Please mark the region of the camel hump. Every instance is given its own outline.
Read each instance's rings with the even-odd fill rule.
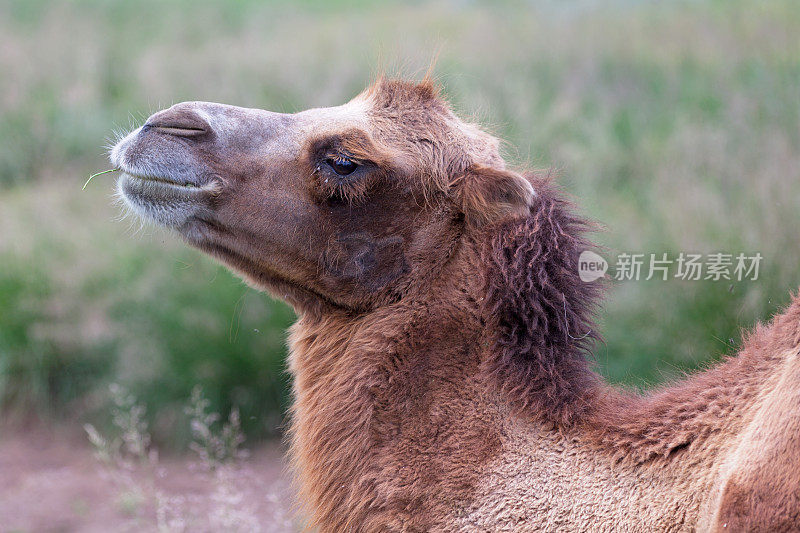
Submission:
[[[800,531],[800,355],[796,349],[787,353],[779,371],[768,381],[752,418],[722,469],[719,501],[711,531],[753,531],[776,532]]]

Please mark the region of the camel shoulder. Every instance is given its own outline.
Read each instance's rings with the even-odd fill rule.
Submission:
[[[766,383],[751,419],[722,468],[719,498],[712,531],[800,531],[800,353],[795,349],[784,354],[783,362],[776,373]]]

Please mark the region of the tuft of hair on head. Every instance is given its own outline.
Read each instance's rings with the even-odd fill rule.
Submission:
[[[435,72],[441,51],[441,47],[437,47],[433,53],[427,68],[424,74],[420,83],[430,85],[436,87],[440,86],[441,84],[438,80]]]
[[[536,193],[530,181],[516,172],[497,169],[482,165],[472,165],[450,182],[450,189],[454,191],[456,201],[468,224],[474,227],[480,227],[503,219],[527,216],[536,197]]]
[[[410,81],[414,78],[388,76],[384,73],[380,72],[375,75],[373,82],[356,98],[371,100],[378,109],[396,108],[399,112],[410,106],[412,107],[439,102],[441,94],[440,86],[428,73],[421,81]]]

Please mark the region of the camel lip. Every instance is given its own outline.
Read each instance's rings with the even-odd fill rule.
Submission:
[[[140,217],[166,227],[179,228],[193,217],[202,214],[208,216],[213,209],[214,199],[222,189],[217,180],[213,179],[201,186],[186,186],[161,178],[123,172],[116,183],[119,196],[132,211]]]
[[[172,191],[184,195],[188,192],[202,192],[215,195],[220,193],[222,189],[222,179],[218,176],[206,173],[190,173],[178,171],[172,172],[169,167],[155,172],[145,166],[133,165],[129,164],[123,153],[118,153],[115,148],[111,158],[121,172],[119,179],[120,183],[125,179],[131,180],[135,183],[145,184],[164,192]]]
[[[214,194],[219,192],[220,186],[218,180],[213,179],[209,179],[202,183],[195,183],[187,181],[181,183],[167,177],[145,174],[141,174],[135,173],[122,169],[121,179],[125,177],[136,181],[145,182],[156,187],[160,187],[164,190],[174,190],[184,195],[188,191],[201,191]]]
[[[167,205],[174,206],[177,202],[184,206],[205,203],[208,199],[218,195],[223,190],[218,180],[212,179],[201,185],[183,184],[161,177],[137,174],[123,171],[117,181],[117,186],[125,198],[132,200],[141,205],[149,204],[151,206]]]
[[[206,205],[222,191],[221,183],[215,179],[210,179],[201,185],[189,184],[183,184],[157,176],[134,174],[123,171],[118,180],[118,189],[129,204],[141,207],[147,212],[168,210],[172,211],[193,212],[195,208]]]

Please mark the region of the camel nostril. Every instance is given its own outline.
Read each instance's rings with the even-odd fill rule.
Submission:
[[[205,129],[175,125],[145,124],[144,129],[157,131],[161,133],[175,136],[190,137],[199,136],[208,132]]]
[[[203,135],[211,131],[207,122],[192,110],[177,106],[158,113],[149,118],[143,127],[143,131],[152,130],[164,134],[182,137],[195,137]]]

